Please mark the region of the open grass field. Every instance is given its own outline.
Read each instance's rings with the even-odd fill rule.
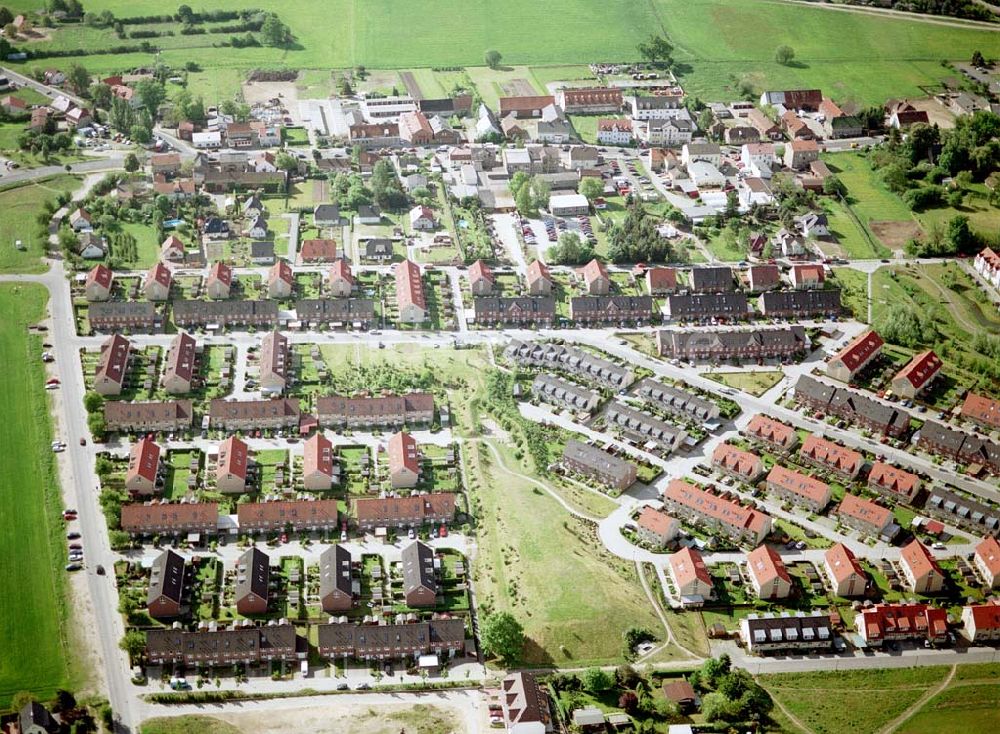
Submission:
[[[635,43],[652,32],[666,32],[675,44],[683,82],[691,94],[719,99],[732,93],[736,80],[745,79],[760,88],[820,87],[839,102],[882,103],[888,97],[919,96],[919,85],[936,83],[942,75],[941,59],[967,59],[973,50],[994,48],[998,35],[984,30],[942,26],[913,20],[834,11],[764,0],[552,0],[548,3],[514,0],[500,7],[488,0],[440,0],[432,4],[385,0],[330,0],[239,0],[224,4],[215,0],[204,7],[257,7],[278,12],[298,39],[291,49],[213,47],[211,42],[225,39],[225,35],[175,36],[156,39],[164,61],[179,66],[192,59],[207,69],[271,67],[326,69],[363,65],[373,69],[481,65],[486,49],[500,50],[505,64],[563,65],[636,58]],[[80,27],[57,32],[48,45],[59,48],[97,48],[111,44],[112,32]],[[122,16],[163,12],[163,5],[153,0],[94,0],[86,6],[89,12],[111,11]],[[102,72],[152,62],[152,55],[133,54],[128,57],[88,56],[87,66]],[[796,50],[796,64],[784,67],[773,62],[774,49],[784,43]],[[39,7],[39,0],[9,0],[13,11]]]
[[[46,243],[38,236],[39,228],[35,220],[45,200],[62,192],[72,192],[80,186],[80,179],[67,175],[41,181],[0,192],[0,272],[38,273],[44,270],[40,261]],[[19,238],[28,249],[22,251],[15,249],[15,243]]]
[[[918,713],[903,724],[897,731],[901,734],[991,734],[997,730],[997,703],[1000,699],[1000,684],[994,682],[975,685],[950,686],[927,702]]]
[[[153,718],[143,722],[140,728],[141,734],[201,734],[208,731],[218,734],[239,734],[240,728],[215,717],[200,715],[188,715],[184,716]]]
[[[948,667],[921,667],[890,670],[847,671],[768,675],[758,677],[761,684],[799,720],[816,734],[872,734],[907,710],[930,688],[943,680],[948,672]]]
[[[623,633],[631,626],[643,627],[663,636],[661,626],[641,588],[633,565],[605,554],[592,529],[569,515],[557,502],[540,489],[501,467],[483,444],[470,446],[466,455],[480,475],[480,488],[476,494],[481,510],[476,571],[478,598],[495,609],[511,611],[523,624],[528,641],[525,664],[536,666],[581,666],[613,663],[621,659]],[[506,467],[521,472],[519,465],[502,444],[497,444]],[[553,583],[554,579],[572,579],[572,583]]]
[[[60,492],[50,446],[52,431],[47,396],[43,389],[43,365],[39,359],[41,336],[28,334],[25,327],[44,316],[47,293],[41,286],[2,284],[0,290],[0,388],[7,397],[0,427],[0,444],[9,458],[0,469],[0,588],[18,592],[0,595],[0,711],[9,705],[11,697],[20,690],[32,691],[43,699],[50,698],[58,687],[72,687],[76,673],[69,661],[79,659],[70,652],[63,548]]]
[[[848,192],[847,198],[851,208],[865,230],[878,245],[890,248],[900,248],[909,237],[921,234],[919,223],[901,199],[886,188],[866,158],[860,153],[838,153],[825,156],[826,162],[846,187]],[[842,246],[848,256],[860,258],[884,257],[889,250],[873,251],[871,244],[840,202],[828,202],[831,228],[842,241]],[[890,236],[896,230],[910,230],[901,237]]]

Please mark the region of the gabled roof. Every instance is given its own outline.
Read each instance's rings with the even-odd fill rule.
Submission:
[[[536,96],[519,96],[503,97],[499,98],[499,111],[501,117],[506,117],[509,113],[531,112],[542,109],[555,103],[555,98],[551,95],[538,95]]]
[[[902,378],[908,380],[913,387],[918,390],[924,387],[928,382],[934,378],[943,366],[943,363],[931,349],[914,356],[911,361],[892,379],[898,379]]]
[[[792,266],[792,276],[793,282],[797,284],[804,283],[823,283],[825,280],[825,272],[823,266],[819,264],[797,264]]]
[[[976,555],[993,576],[1000,576],[1000,543],[995,537],[986,537],[976,546],[975,551]]]
[[[816,435],[808,435],[800,450],[800,454],[834,469],[850,473],[856,473],[864,463],[864,458],[860,453],[841,446]]]
[[[301,244],[300,251],[300,256],[303,261],[320,260],[333,260],[336,256],[336,240],[327,238],[321,239],[305,239]]]
[[[645,506],[641,512],[637,522],[638,526],[659,535],[667,535],[678,522],[669,515],[650,506]]]
[[[760,546],[747,554],[747,567],[750,574],[756,579],[758,586],[762,588],[773,583],[777,578],[791,585],[791,578],[779,554],[770,546],[765,544]]]
[[[437,592],[437,584],[434,571],[434,551],[429,546],[418,539],[403,548],[401,555],[403,582],[404,592],[408,594],[419,589],[425,589],[433,592]]]
[[[135,477],[139,477],[151,483],[155,482],[159,466],[161,451],[160,447],[151,439],[145,437],[131,447],[126,477],[126,481],[130,480]]]
[[[179,605],[182,600],[184,585],[185,560],[182,556],[168,548],[154,559],[151,566],[151,576],[147,594],[147,604],[151,606],[161,597],[165,597]]]
[[[526,274],[526,279],[529,286],[539,279],[543,279],[551,283],[552,279],[547,267],[542,261],[535,259],[528,266]]]
[[[238,602],[252,595],[264,600],[268,598],[270,571],[270,560],[267,554],[256,547],[251,547],[238,558],[237,565],[237,577],[235,587],[235,597]]]
[[[677,282],[677,272],[676,268],[668,267],[654,267],[646,270],[646,277],[649,284],[654,290],[659,289],[671,289],[676,288]]]
[[[376,522],[390,522],[399,519],[452,517],[455,512],[455,497],[453,493],[444,492],[421,495],[412,495],[404,497],[389,497],[383,498],[367,497],[354,500],[354,511],[359,523]]]
[[[608,280],[608,274],[604,265],[598,259],[594,258],[581,268],[577,272],[581,275],[588,286],[599,280]]]
[[[984,396],[969,392],[966,397],[961,409],[962,416],[966,418],[990,427],[1000,428],[1000,402]]]
[[[846,493],[837,511],[839,515],[845,515],[867,524],[880,531],[892,521],[892,511],[886,508],[850,493]]]
[[[394,475],[404,470],[417,475],[420,470],[420,459],[416,441],[410,434],[401,431],[395,434],[390,438],[387,448],[390,474]]]
[[[849,371],[853,372],[884,347],[884,342],[875,330],[869,330],[857,336],[838,353],[834,359],[841,361]]]
[[[334,471],[333,443],[321,433],[317,432],[307,440],[304,446],[303,477],[318,473],[332,478]]]
[[[900,551],[900,561],[909,568],[913,576],[918,579],[928,575],[936,574],[944,578],[944,574],[931,552],[918,540],[914,539]]]
[[[867,578],[866,574],[853,552],[845,544],[838,543],[827,550],[824,557],[827,565],[838,584],[855,575],[863,579]]]
[[[468,275],[470,283],[474,284],[480,280],[484,280],[492,284],[496,282],[492,272],[488,266],[480,259],[475,261],[468,269]]]
[[[984,604],[970,605],[964,608],[968,610],[975,628],[976,632],[987,630],[1000,630],[1000,604],[995,599]]]
[[[723,498],[683,480],[675,479],[670,481],[663,495],[665,501],[671,501],[681,505],[692,511],[711,518],[731,527],[750,530],[756,533],[762,532],[770,519],[768,515]]]
[[[869,474],[869,483],[897,494],[912,497],[920,479],[914,474],[905,471],[885,462],[876,461]]]
[[[170,287],[172,280],[172,272],[162,262],[158,261],[148,272],[145,283],[147,285],[154,282],[159,284],[166,288]]]
[[[331,266],[329,273],[331,282],[343,280],[353,285],[354,281],[350,265],[343,259],[337,259]]]
[[[692,547],[686,547],[668,557],[668,562],[671,568],[672,575],[678,585],[684,586],[696,580],[712,588],[712,579],[700,553]]]
[[[785,490],[799,495],[817,504],[822,503],[830,497],[830,487],[825,482],[776,464],[772,468],[767,477],[767,482],[778,486]]]
[[[228,287],[232,285],[233,274],[232,267],[221,261],[216,261],[212,266],[209,273],[207,281],[209,284],[213,282],[219,282]]]
[[[795,429],[792,427],[766,415],[759,413],[753,416],[747,427],[747,433],[776,444],[787,444],[796,434]]]
[[[751,477],[761,472],[763,467],[761,459],[751,452],[742,450],[726,442],[719,444],[713,452],[712,462],[745,477]]]
[[[95,374],[96,379],[105,378],[119,385],[123,384],[131,346],[129,340],[119,334],[114,334],[105,341],[102,345],[99,359]]]
[[[292,269],[288,262],[282,259],[278,259],[271,267],[268,274],[268,282],[271,283],[278,281],[282,281],[292,286],[294,278]]]
[[[422,309],[427,310],[426,296],[423,286],[420,268],[417,264],[408,259],[399,263],[395,266],[396,294],[398,305],[400,309],[410,305],[414,305]]]
[[[187,382],[191,381],[195,373],[195,359],[197,347],[195,338],[186,332],[179,332],[172,342],[168,351],[165,375],[169,377],[175,376]]]
[[[248,470],[248,457],[249,449],[246,443],[235,436],[231,436],[220,445],[218,459],[217,475],[232,475],[246,481]]]
[[[103,264],[97,264],[88,272],[86,280],[86,285],[96,284],[103,288],[108,289],[111,287],[113,280],[113,271]]]

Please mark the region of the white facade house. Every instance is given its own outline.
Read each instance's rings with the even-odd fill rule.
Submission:
[[[746,169],[756,166],[765,165],[771,168],[776,160],[774,145],[770,143],[751,143],[742,145],[740,159]]]
[[[627,119],[602,119],[598,121],[597,140],[600,144],[607,145],[627,145],[632,143],[634,139],[632,121]]]
[[[666,119],[655,119],[638,123],[636,127],[637,137],[645,143],[651,146],[664,147],[679,146],[691,142],[695,129],[694,125],[690,120],[683,117]]]
[[[198,132],[192,133],[192,145],[198,149],[216,149],[221,147],[221,133],[217,131],[211,132]]]
[[[629,110],[630,117],[634,120],[668,119],[689,114],[683,103],[683,98],[679,96],[633,96],[626,99]]]
[[[687,168],[690,178],[699,188],[706,187],[722,187],[725,183],[725,177],[714,164],[707,161],[699,160],[695,160],[688,164]]]
[[[683,146],[681,158],[682,162],[685,166],[689,166],[693,161],[701,161],[709,163],[714,167],[721,165],[722,158],[721,149],[719,145],[712,143],[688,143]]]

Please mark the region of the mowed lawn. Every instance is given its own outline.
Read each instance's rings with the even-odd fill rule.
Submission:
[[[68,661],[79,658],[70,651],[66,639],[68,628],[62,531],[60,494],[49,443],[52,433],[46,394],[43,389],[40,336],[27,334],[25,326],[44,317],[47,293],[41,286],[32,284],[0,284],[0,391],[6,396],[0,428],[0,442],[6,458],[0,465],[0,587],[0,650],[0,711],[7,706],[15,692],[28,689],[43,698],[51,697],[57,688],[73,685],[73,674]]]
[[[45,200],[56,196],[61,192],[72,192],[80,186],[80,180],[74,176],[63,175],[47,180],[26,185],[0,192],[0,272],[14,272],[27,273],[44,271],[40,259],[44,253],[45,243],[39,235],[40,229],[35,220]],[[15,248],[16,240],[21,240],[27,250],[20,251]]]

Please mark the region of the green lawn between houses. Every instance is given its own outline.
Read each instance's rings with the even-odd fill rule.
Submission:
[[[72,652],[66,582],[62,511],[58,480],[50,447],[52,429],[47,397],[43,390],[44,372],[40,358],[42,336],[28,333],[25,325],[35,323],[45,315],[46,291],[37,284],[0,284],[0,389],[6,397],[0,429],[0,442],[8,459],[0,469],[0,588],[8,591],[0,596],[0,711],[7,707],[13,694],[26,689],[44,699],[52,697],[58,687],[73,687],[80,682],[79,652]]]
[[[257,7],[277,12],[296,35],[296,44],[291,49],[212,47],[226,35],[181,35],[152,39],[161,50],[160,60],[179,67],[191,60],[208,69],[290,68],[320,70],[364,65],[371,69],[470,66],[482,65],[486,49],[501,51],[505,65],[572,65],[637,58],[636,42],[653,32],[666,32],[673,41],[687,91],[703,98],[725,98],[735,91],[735,80],[747,80],[758,88],[820,88],[839,102],[882,103],[888,97],[920,96],[920,85],[936,83],[945,74],[940,59],[967,59],[975,49],[992,49],[997,39],[990,31],[944,26],[926,22],[757,0],[554,0],[547,3],[513,0],[501,6],[487,0],[439,0],[432,4],[387,0],[240,0],[228,3],[213,0],[205,8]],[[35,44],[36,48],[92,49],[120,43],[111,31],[78,26],[57,30],[52,41]],[[163,5],[155,0],[91,0],[87,12],[110,10],[120,16],[163,13]],[[97,74],[152,63],[152,54],[87,56],[86,65]],[[783,67],[772,60],[776,46],[788,44],[796,51],[796,64]],[[38,7],[38,0],[8,0],[13,12]],[[202,77],[197,84],[218,91],[212,79]],[[53,65],[68,66],[74,58],[67,56]],[[548,73],[535,78],[536,82],[550,81]],[[577,79],[584,75],[572,69],[566,71]]]

